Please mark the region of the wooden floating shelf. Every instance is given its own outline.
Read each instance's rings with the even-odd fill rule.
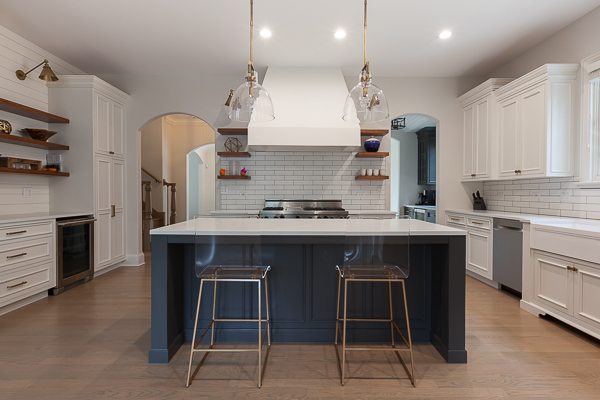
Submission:
[[[218,175],[217,177],[218,179],[235,180],[250,180],[251,178],[250,176],[246,175],[247,176],[235,175]]]
[[[366,176],[358,175],[360,176],[356,176],[356,180],[385,180],[389,179],[389,176],[380,175],[376,176]]]
[[[53,143],[46,142],[29,138],[23,137],[2,133],[0,133],[0,142],[16,144],[28,147],[43,149],[58,150],[69,150],[69,146]]]
[[[36,109],[17,103],[1,98],[0,99],[0,110],[25,117],[44,122],[49,123],[69,123],[69,119],[65,118]]]
[[[57,176],[68,177],[71,175],[65,172],[51,171],[46,171],[30,170],[10,168],[4,167],[0,167],[0,173],[14,173],[25,174],[36,175]]]
[[[361,135],[364,136],[383,136],[389,133],[389,130],[385,129],[361,129]]]
[[[218,128],[217,131],[222,135],[247,135],[248,133],[248,128]]]
[[[389,152],[360,152],[356,154],[356,157],[376,157],[374,158],[381,157],[385,157],[389,156]]]
[[[217,152],[218,157],[219,156],[232,157],[251,157],[251,154],[248,152]]]

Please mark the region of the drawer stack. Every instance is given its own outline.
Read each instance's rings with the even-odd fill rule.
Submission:
[[[54,219],[25,222],[0,224],[0,308],[14,302],[45,291],[55,286],[56,282],[56,266],[55,223]]]

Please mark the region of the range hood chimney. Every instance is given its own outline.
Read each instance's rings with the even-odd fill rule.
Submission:
[[[248,123],[248,144],[252,149],[261,151],[349,151],[354,150],[361,145],[359,122],[347,122],[342,119],[343,107],[348,91],[341,69],[337,68],[277,68],[269,67],[262,83],[273,101],[275,120],[262,123]]]

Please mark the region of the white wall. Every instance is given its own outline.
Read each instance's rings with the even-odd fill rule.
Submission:
[[[83,74],[83,72],[1,26],[0,27],[0,97],[15,102],[44,111],[48,111],[48,90],[45,82],[38,78],[41,67],[30,73],[26,80],[21,81],[15,76],[15,71],[19,69],[27,71],[45,59],[49,59],[51,67],[56,74]],[[49,211],[49,184],[53,178],[40,176],[15,175],[3,173],[0,177],[0,215],[14,214]],[[45,161],[47,151],[4,143],[0,143],[0,153],[4,157],[18,157]],[[48,129],[48,124],[0,111],[0,119],[9,121],[12,125],[13,135],[25,136],[19,131],[23,128],[37,128]],[[34,196],[30,198],[22,198],[22,187],[32,187]],[[60,132],[49,141],[60,143]],[[62,157],[68,157],[68,152],[64,152]]]
[[[215,209],[215,178],[216,174],[215,165],[215,146],[213,142],[199,147],[188,153],[188,160],[190,160],[188,171],[188,190],[187,194],[188,200],[188,219],[192,219],[196,214],[207,215]]]
[[[158,211],[164,211],[162,178],[163,180],[163,142],[162,127],[163,123],[161,117],[151,123],[143,130],[141,138],[141,166],[161,182],[156,182],[148,176],[144,174],[143,179],[152,181],[152,208]]]

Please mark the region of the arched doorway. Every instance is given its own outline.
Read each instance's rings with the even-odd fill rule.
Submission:
[[[439,121],[429,115],[406,113],[396,118],[404,118],[404,128],[391,131],[390,162],[390,209],[403,215],[407,206],[413,206],[420,203],[419,193],[423,194],[424,191],[434,191],[436,204],[439,204],[438,195],[438,165]],[[428,219],[432,222],[437,221],[437,214],[435,205],[425,205],[432,210],[429,214],[436,216]],[[424,140],[430,140],[426,144]]]
[[[212,168],[214,172],[214,149],[215,131],[210,125],[198,117],[187,114],[174,113],[154,117],[140,129],[140,187],[142,192],[141,203],[140,228],[142,232],[142,246],[144,251],[148,251],[150,247],[149,231],[158,227],[184,221],[188,218],[188,197],[189,173],[188,168],[193,165],[188,162],[190,152],[203,146],[212,144]],[[212,186],[213,208],[216,174],[203,174],[205,186]],[[204,159],[209,160],[208,155],[204,154]],[[197,191],[197,183],[193,189]],[[198,169],[198,163],[194,168]]]

